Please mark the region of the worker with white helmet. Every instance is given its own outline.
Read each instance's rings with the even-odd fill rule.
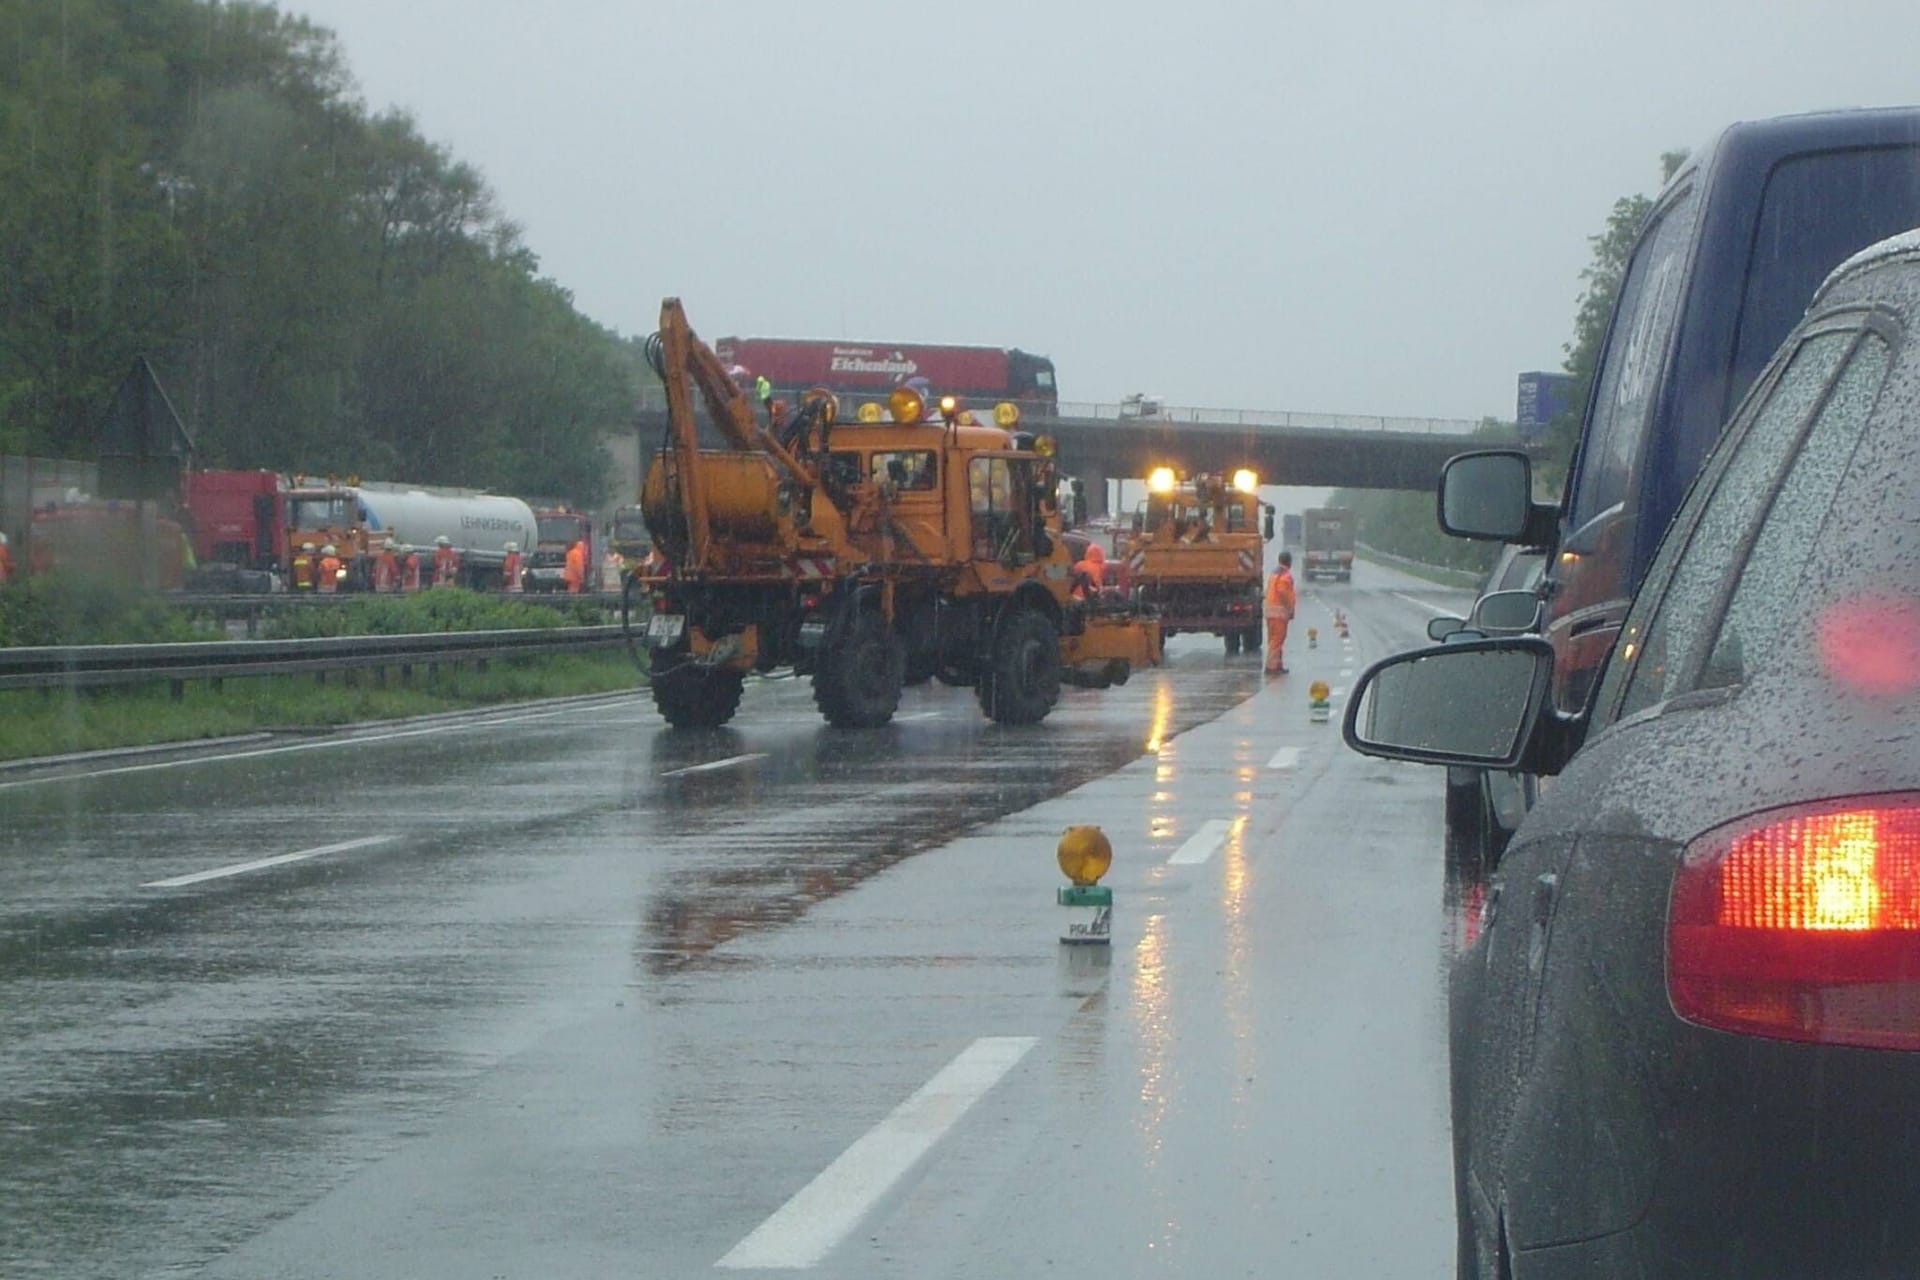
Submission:
[[[320,593],[336,593],[346,576],[346,570],[335,545],[330,543],[322,547],[318,567],[318,586]]]
[[[458,552],[453,548],[450,538],[445,535],[441,535],[435,538],[435,549],[433,557],[433,586],[438,587],[448,587],[456,585],[460,566],[460,558]]]
[[[291,560],[290,571],[293,586],[296,591],[311,590],[315,587],[317,567],[317,548],[313,542],[305,542]]]
[[[502,565],[502,587],[505,592],[516,593],[522,591],[522,555],[517,542],[510,541],[505,544],[505,555]]]

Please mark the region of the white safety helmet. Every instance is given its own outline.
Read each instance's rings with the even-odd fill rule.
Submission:
[[[510,541],[505,544],[505,551],[512,553],[518,552],[519,548],[517,542]]]
[[[303,543],[301,549],[305,553],[313,553],[317,550],[316,546],[313,542],[309,541]]]
[[[445,535],[441,535],[435,538],[436,545],[442,547],[447,547],[451,545],[450,538]]]
[[[327,544],[321,548],[321,554],[327,556],[333,556],[337,555],[337,547],[333,544]]]

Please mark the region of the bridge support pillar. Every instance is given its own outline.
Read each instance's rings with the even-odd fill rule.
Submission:
[[[1094,466],[1082,466],[1075,474],[1083,481],[1085,489],[1086,517],[1090,519],[1108,514],[1110,504],[1108,474],[1104,467]]]

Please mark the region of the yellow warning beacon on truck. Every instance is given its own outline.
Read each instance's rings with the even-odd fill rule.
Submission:
[[[1274,537],[1273,506],[1260,501],[1258,474],[1244,467],[1227,474],[1201,474],[1183,478],[1170,466],[1157,466],[1147,476],[1147,496],[1133,517],[1131,533],[1121,535],[1123,574],[1137,600],[1157,614],[1165,638],[1183,632],[1206,632],[1223,637],[1227,655],[1258,651],[1262,640],[1262,579],[1265,543]]]
[[[788,671],[810,677],[816,703],[827,722],[848,728],[880,725],[893,716],[904,685],[933,679],[974,689],[983,712],[1000,723],[1033,724],[1051,712],[1063,683],[1101,688],[1161,659],[1160,630],[1148,617],[1073,600],[1069,553],[1061,537],[1050,442],[1008,427],[978,423],[949,396],[932,405],[914,387],[897,387],[888,401],[891,421],[839,422],[835,398],[823,390],[806,393],[790,417],[761,419],[734,375],[693,332],[677,299],[668,298],[645,355],[666,390],[669,440],[654,456],[642,486],[642,511],[666,572],[630,581],[652,604],[644,625],[654,701],[667,722],[682,729],[724,724],[735,714],[746,674]],[[697,433],[695,389],[725,448],[702,448]]]

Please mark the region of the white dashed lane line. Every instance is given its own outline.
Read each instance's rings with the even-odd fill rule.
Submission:
[[[1036,1043],[1037,1037],[985,1037],[974,1041],[925,1084],[852,1145],[715,1264],[724,1269],[800,1269],[818,1265],[961,1118],[969,1108],[997,1084]]]
[[[290,864],[331,854],[387,843],[397,838],[393,835],[376,835],[320,846],[300,851],[276,855],[144,883],[141,888],[177,888]]]

